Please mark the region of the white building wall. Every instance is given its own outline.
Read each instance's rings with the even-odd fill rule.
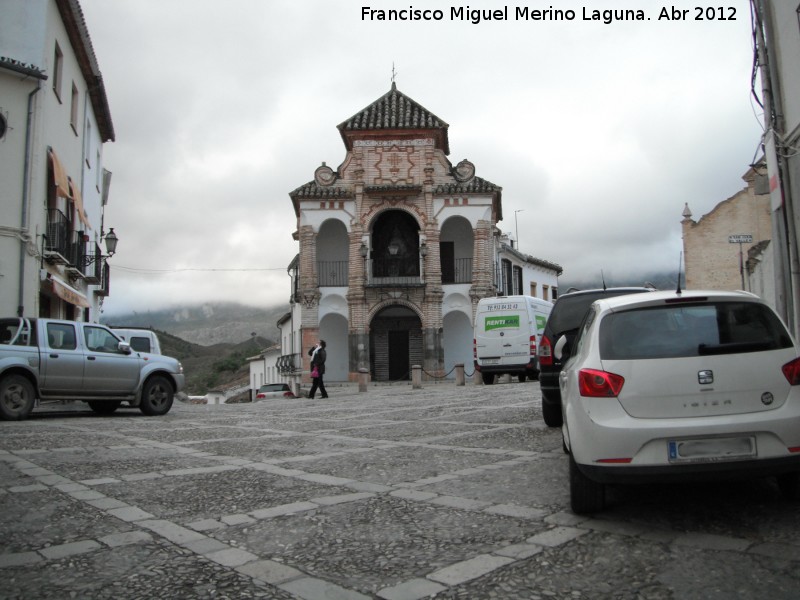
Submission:
[[[0,55],[39,70],[48,76],[43,82],[0,66],[0,107],[7,116],[9,129],[0,146],[0,255],[0,299],[7,315],[17,311],[22,282],[22,312],[27,316],[37,316],[40,311],[40,266],[44,235],[47,231],[47,201],[49,162],[48,147],[55,151],[67,174],[80,190],[90,229],[85,229],[89,239],[99,242],[102,229],[102,175],[99,187],[97,173],[102,172],[103,164],[98,164],[97,153],[102,157],[103,140],[88,94],[88,87],[55,0],[27,0],[23,2],[4,2],[0,29]],[[66,282],[86,297],[90,304],[90,320],[99,320],[100,298],[91,292],[97,288],[80,279],[70,281],[63,267],[48,264],[45,273]],[[69,318],[83,318],[83,312],[54,297],[51,315]],[[55,52],[56,43],[61,53],[60,95],[54,90]],[[24,278],[20,277],[20,236],[30,239],[24,255]],[[24,177],[26,135],[30,136],[30,150],[28,156],[28,178]],[[73,84],[77,92],[77,115],[72,124]],[[23,223],[23,198],[27,193],[26,231],[19,231]],[[28,97],[38,86],[38,91],[32,96],[30,129],[28,125]]]

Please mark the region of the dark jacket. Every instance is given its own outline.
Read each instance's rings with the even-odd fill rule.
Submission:
[[[325,348],[320,348],[314,355],[314,348],[310,348],[308,355],[313,357],[311,363],[311,367],[312,369],[316,366],[321,377],[325,372],[326,351]]]

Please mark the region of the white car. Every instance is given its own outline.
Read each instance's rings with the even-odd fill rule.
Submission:
[[[274,398],[293,398],[297,397],[293,394],[289,385],[285,383],[273,383],[261,385],[256,394],[255,400],[262,400]]]
[[[746,292],[676,291],[614,297],[596,301],[587,314],[571,349],[563,336],[553,351],[569,356],[560,375],[564,449],[569,453],[571,506],[574,513],[593,513],[605,507],[605,484],[657,482],[776,476],[782,492],[789,498],[800,499],[800,360],[797,347],[778,316],[760,298]]]

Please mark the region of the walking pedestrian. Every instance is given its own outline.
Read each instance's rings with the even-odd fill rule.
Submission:
[[[324,385],[323,378],[325,370],[325,362],[327,357],[326,350],[326,342],[323,340],[319,340],[318,344],[314,347],[310,349],[308,353],[311,358],[311,366],[312,386],[308,398],[313,399],[318,388],[322,399],[329,398]]]

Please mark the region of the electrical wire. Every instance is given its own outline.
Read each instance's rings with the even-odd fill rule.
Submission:
[[[182,268],[160,269],[154,269],[134,267],[113,264],[113,269],[130,273],[149,274],[157,275],[158,274],[166,274],[182,272],[256,272],[279,271],[284,271],[286,267],[272,268]]]

